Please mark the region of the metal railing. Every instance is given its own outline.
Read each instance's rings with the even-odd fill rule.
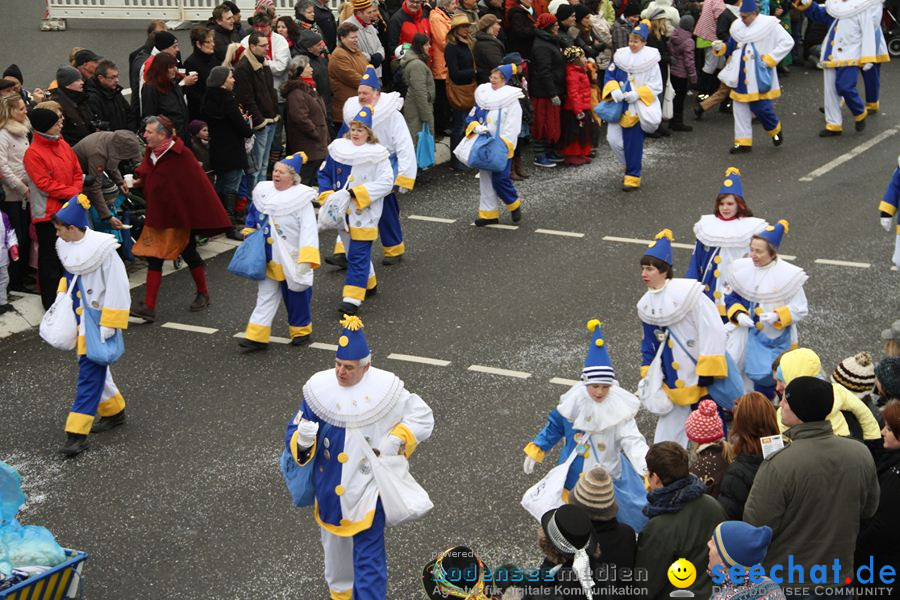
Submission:
[[[154,20],[177,21],[206,21],[211,15],[213,10],[222,0],[47,0],[47,19],[135,19],[143,21]],[[293,10],[296,0],[274,0],[277,15],[293,15]],[[242,9],[242,18],[252,15],[255,5],[255,0],[236,0],[237,5]],[[329,0],[332,9],[336,11],[342,0]]]

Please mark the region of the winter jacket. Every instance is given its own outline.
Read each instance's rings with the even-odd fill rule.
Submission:
[[[122,94],[123,88],[119,85],[112,91],[98,83],[87,92],[88,103],[91,111],[98,123],[99,130],[114,131],[122,129],[137,131],[138,124],[130,104]]]
[[[30,202],[33,222],[49,221],[50,217],[58,211],[64,203],[82,191],[83,173],[76,155],[67,142],[62,137],[54,138],[35,132],[32,143],[26,151],[23,160],[26,171],[32,183]],[[46,197],[46,202],[41,198]]]
[[[315,82],[316,91],[322,99],[326,108],[327,119],[330,124],[333,121],[332,116],[332,108],[331,104],[332,98],[331,86],[329,76],[329,59],[326,53],[315,55],[306,49],[301,47],[298,54],[307,56],[312,67],[313,71],[313,78]]]
[[[162,91],[154,85],[148,83],[141,88],[141,118],[157,115],[165,116],[171,120],[178,135],[183,140],[189,139],[189,133],[188,126],[190,121],[189,114],[182,87],[174,82],[168,91]]]
[[[564,97],[566,88],[566,73],[565,62],[556,37],[550,35],[546,30],[536,30],[533,48],[533,58],[531,64],[530,76],[528,80],[529,92],[532,97],[543,98]]]
[[[490,71],[503,63],[502,59],[506,52],[503,42],[489,33],[480,31],[475,34],[474,57],[476,68],[476,80],[479,84],[489,82]]]
[[[373,25],[365,25],[354,15],[353,14],[345,21],[354,24],[358,29],[358,47],[368,58],[368,62],[374,66],[379,80],[382,76],[382,63],[386,56],[386,52],[379,38],[377,28]]]
[[[839,581],[853,576],[853,553],[860,520],[870,518],[875,514],[879,500],[879,486],[874,464],[867,448],[858,441],[835,436],[828,421],[815,421],[794,426],[785,433],[792,443],[762,462],[744,508],[744,520],[754,526],[768,525],[774,532],[764,564],[767,571],[775,564],[787,565],[790,554],[794,564],[802,565],[808,571],[815,564],[833,564],[837,558],[841,566]]]
[[[0,131],[0,175],[6,202],[23,202],[30,180],[23,161],[25,154],[29,146],[28,134],[29,126],[10,119]]]
[[[332,95],[332,116],[335,121],[339,120],[343,112],[343,105],[348,98],[356,95],[361,77],[367,66],[367,61],[364,54],[358,50],[352,51],[340,44],[329,59],[328,68],[330,84]]]
[[[408,87],[402,110],[413,140],[418,140],[417,136],[423,123],[428,123],[433,136],[435,132],[434,113],[434,103],[436,98],[434,77],[426,62],[411,50],[406,52],[401,62],[403,70],[404,81]]]
[[[727,42],[730,37],[730,30],[732,23],[738,18],[738,10],[736,6],[730,5],[726,5],[723,11],[716,20],[716,39]],[[807,32],[806,39],[809,39],[809,33]]]
[[[599,51],[595,59],[599,71],[603,71],[608,67],[612,57],[613,49],[612,29],[610,24],[602,15],[591,15],[590,20],[593,38],[602,43],[605,47]]]
[[[469,46],[462,43],[452,43],[447,45],[445,52],[445,57],[448,69],[448,75],[450,80],[457,85],[466,85],[475,82],[475,66],[473,54]]]
[[[715,498],[719,496],[720,484],[728,465],[723,455],[723,447],[719,444],[701,444],[697,450],[697,458],[690,464],[690,472],[698,477],[706,486],[706,493]]]
[[[634,530],[628,525],[619,522],[614,518],[608,521],[593,520],[594,536],[600,550],[600,557],[597,563],[615,565],[617,569],[627,568],[631,570],[634,566],[636,549],[636,536]]]
[[[863,523],[857,542],[855,566],[868,565],[870,555],[874,558],[873,562],[876,573],[880,571],[882,566],[891,565],[896,569],[900,563],[900,513],[896,510],[900,503],[900,450],[886,450],[880,458],[877,467],[880,489],[880,499],[877,512],[871,519]]]
[[[649,575],[648,582],[641,584],[649,589],[646,597],[652,600],[669,600],[669,595],[675,588],[671,585],[667,576],[667,570],[659,565],[670,565],[678,559],[683,558],[698,566],[695,583],[690,586],[697,598],[710,598],[712,583],[705,566],[708,562],[707,544],[716,526],[726,519],[725,512],[716,500],[705,493],[685,504],[678,512],[657,515],[650,519],[638,538],[635,567],[646,569]]]
[[[447,68],[444,55],[447,42],[446,37],[450,27],[451,17],[442,8],[437,7],[429,14],[429,24],[431,32],[432,58],[432,63],[431,68],[434,78],[438,80],[446,80],[447,76]]]
[[[327,116],[324,102],[321,96],[303,80],[290,80],[283,85],[281,93],[286,99],[285,121],[284,126],[286,134],[286,150],[289,155],[300,151],[304,152],[310,161],[319,161],[324,160],[330,140]]]
[[[704,0],[701,12],[693,32],[699,38],[705,39],[710,42],[719,39],[716,34],[716,24],[719,17],[725,9],[725,5],[723,0]]]
[[[238,43],[241,38],[240,34],[235,30],[227,30],[218,25],[214,25],[212,29],[214,42],[214,57],[219,65],[224,61],[227,51],[228,46],[232,43]]]
[[[507,17],[504,21],[507,34],[507,52],[518,52],[524,59],[528,60],[532,59],[533,44],[535,39],[536,25],[536,18],[530,12],[520,5],[516,5],[508,10]]]
[[[647,42],[647,46],[657,49],[660,55],[660,59],[659,63],[661,70],[667,68],[671,61],[671,56],[668,45],[668,37],[660,38],[652,33],[649,34]],[[663,85],[665,86],[666,82],[664,80]]]
[[[323,6],[318,0],[314,0],[314,5],[315,21],[330,53],[333,53],[337,44],[337,38],[336,34],[337,28],[336,20],[332,11],[326,2]]]
[[[87,94],[83,92],[78,92],[64,88],[56,88],[51,91],[49,99],[57,102],[61,105],[65,119],[64,120],[61,135],[71,147],[83,138],[94,131],[92,124],[94,117],[88,102]]]
[[[492,6],[484,0],[480,0],[477,4],[477,10],[479,19],[488,14],[492,14],[498,18],[498,20],[501,24],[504,22],[505,18],[504,10],[501,1],[501,6],[496,7]],[[501,28],[497,36],[506,46],[507,38],[505,28],[501,27]]]
[[[719,486],[718,500],[725,510],[729,520],[742,520],[745,504],[754,480],[762,460],[762,456],[753,454],[739,454],[727,468]]]
[[[85,175],[96,175],[95,181],[83,189],[102,220],[110,217],[110,212],[102,192],[102,179],[99,175],[104,172],[117,185],[122,185],[124,180],[119,170],[119,164],[123,161],[141,162],[142,156],[142,147],[138,136],[131,131],[100,131],[90,134],[72,148]]]
[[[570,63],[566,65],[566,89],[565,102],[562,104],[564,109],[573,113],[585,112],[591,110],[591,93],[590,82],[585,67]]]
[[[251,116],[253,129],[258,129],[271,122],[278,114],[278,100],[271,69],[266,65],[260,62],[253,53],[248,50],[243,55],[238,64],[234,69],[234,94],[240,106]]]
[[[149,56],[153,47],[151,43],[149,48],[145,46],[138,48],[130,53],[128,58],[129,72],[129,84],[131,90],[138,90],[140,86],[140,73],[144,63]]]
[[[190,120],[200,119],[200,115],[206,90],[206,80],[212,68],[221,64],[216,58],[214,54],[205,54],[195,49],[193,53],[187,59],[184,64],[184,68],[189,72],[193,71],[197,73],[198,79],[194,85],[185,87],[184,90],[188,105]]]
[[[208,124],[210,148],[210,164],[212,169],[219,172],[233,170],[243,170],[248,168],[247,154],[244,141],[252,135],[250,125],[244,120],[237,103],[234,93],[219,87],[207,88],[201,111],[201,117]]]
[[[669,22],[673,29],[679,26],[680,15],[678,10],[673,5],[673,0],[652,0],[641,13],[641,19],[652,19],[657,13],[662,12]]]
[[[402,43],[411,43],[414,36],[418,33],[426,34],[430,39],[431,35],[429,21],[422,8],[414,13],[410,12],[404,0],[400,10],[393,14],[390,20],[388,31],[389,43],[389,47],[392,52]]]
[[[670,55],[670,72],[671,76],[689,80],[692,84],[696,84],[697,80],[696,64],[694,52],[695,47],[695,43],[690,32],[679,27],[673,31],[668,41],[668,48]]]

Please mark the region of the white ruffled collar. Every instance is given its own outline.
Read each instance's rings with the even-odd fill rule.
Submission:
[[[600,402],[595,401],[590,395],[584,383],[580,382],[573,386],[570,390],[561,396],[557,410],[563,417],[572,422],[575,429],[589,433],[600,432],[618,425],[623,422],[633,419],[638,411],[640,403],[637,397],[623,389],[615,382],[611,388],[608,395]]]
[[[780,257],[763,267],[756,267],[753,263],[751,258],[743,258],[735,261],[731,264],[726,275],[727,282],[737,293],[751,302],[762,303],[775,303],[783,305],[787,304],[802,287],[808,277],[803,269],[786,261]]]
[[[628,46],[616,50],[613,59],[614,65],[630,74],[641,73],[657,66],[660,61],[660,54],[657,49],[649,46],[644,46],[641,50],[636,53],[632,52]]]
[[[256,185],[253,191],[253,204],[260,213],[266,214],[277,217],[298,213],[317,196],[316,191],[305,185],[295,185],[285,190],[280,191],[276,189],[273,181],[263,181]]]
[[[502,109],[515,103],[524,96],[520,88],[513,86],[505,85],[499,89],[494,90],[489,82],[480,85],[476,88],[475,95],[475,101],[478,106],[483,109],[488,110]]]
[[[828,14],[837,19],[851,17],[868,10],[874,6],[881,6],[883,0],[826,0],[824,7]]]
[[[364,427],[372,424],[385,417],[394,408],[404,388],[403,382],[392,373],[369,366],[368,371],[360,382],[351,387],[343,387],[339,385],[333,369],[318,372],[311,377],[303,387],[304,400],[316,415],[323,420],[338,427]]]
[[[390,118],[393,112],[402,110],[404,100],[398,92],[382,92],[372,111],[373,123],[373,128],[378,126],[387,119]],[[350,120],[355,117],[362,108],[359,102],[358,96],[351,96],[345,103],[343,111],[344,120],[349,123]]]
[[[669,280],[667,284],[659,290],[649,290],[645,293],[637,304],[639,318],[646,323],[658,326],[669,326],[683,319],[694,307],[703,292],[703,284],[695,280],[678,278]]]
[[[352,166],[357,164],[378,163],[389,159],[389,153],[383,145],[379,144],[375,144],[367,143],[360,146],[353,145],[353,142],[346,138],[338,138],[331,143],[328,147],[328,151],[332,158],[338,162]]]
[[[774,27],[781,27],[781,23],[779,19],[773,16],[765,15],[759,15],[748,28],[739,17],[732,24],[730,30],[731,36],[738,42],[747,44],[757,42],[767,37]]]
[[[69,272],[75,275],[83,275],[95,271],[110,254],[115,252],[119,245],[113,235],[95,231],[91,229],[87,229],[83,238],[76,242],[67,242],[59,238],[56,242],[56,251],[64,268]]]
[[[765,220],[754,217],[744,217],[727,221],[719,218],[715,214],[704,215],[694,226],[694,231],[696,239],[706,246],[725,248],[748,248],[753,235],[763,231],[768,224]]]

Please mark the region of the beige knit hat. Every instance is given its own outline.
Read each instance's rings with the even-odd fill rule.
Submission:
[[[570,497],[570,504],[586,509],[592,520],[607,521],[615,518],[618,508],[616,504],[612,479],[605,469],[598,466],[583,474],[579,479]]]
[[[876,378],[873,359],[868,352],[861,352],[845,359],[837,365],[831,375],[831,381],[845,387],[858,396],[867,394],[873,390]]]

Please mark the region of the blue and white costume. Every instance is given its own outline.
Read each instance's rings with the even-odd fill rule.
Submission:
[[[664,88],[659,67],[660,55],[658,50],[645,45],[641,50],[633,53],[629,47],[619,48],[613,56],[612,61],[605,74],[601,100],[626,101],[626,109],[618,123],[608,123],[607,140],[618,161],[626,167],[623,184],[625,188],[636,189],[640,187],[641,181],[644,133],[654,133],[663,119],[658,97]],[[632,35],[638,35],[646,41],[649,34],[649,21],[642,21],[632,30]]]
[[[116,415],[125,409],[125,400],[113,380],[108,366],[95,363],[87,357],[86,327],[99,328],[100,339],[106,340],[127,327],[131,300],[128,278],[124,265],[116,251],[118,244],[114,236],[88,229],[83,239],[72,243],[57,239],[56,250],[66,274],[60,281],[58,293],[72,293],[70,287],[74,278],[78,276],[73,301],[78,326],[77,349],[79,372],[75,398],[66,421],[65,430],[69,434],[88,435],[97,415],[108,417]],[[79,227],[88,227],[88,211],[91,205],[85,195],[79,195],[69,200],[56,215],[61,222]],[[93,311],[99,318],[89,320],[84,317],[85,311]]]
[[[887,187],[879,207],[882,219],[882,224],[888,232],[895,231],[895,246],[892,261],[897,268],[900,269],[900,217],[898,217],[898,206],[900,203],[900,157],[898,157],[898,167],[894,172],[892,178]],[[895,225],[892,221],[893,217],[897,217]]]
[[[808,306],[803,287],[808,277],[802,269],[779,258],[762,267],[756,267],[751,258],[742,258],[733,263],[726,274],[726,285],[731,291],[725,297],[727,319],[732,322],[728,327],[728,351],[744,375],[746,392],[755,389],[771,396],[775,383],[771,375],[771,365],[776,357],[797,345],[798,335],[796,324],[808,315]],[[757,235],[768,241],[777,249],[788,229],[788,223],[782,220]]]
[[[867,110],[874,113],[880,109],[880,76],[881,64],[890,60],[887,44],[882,27],[884,6],[882,2],[873,2],[870,7],[869,14],[871,21],[871,26],[875,32],[876,43],[875,43],[877,59],[871,68],[862,71],[865,90],[865,100]]]
[[[638,316],[642,322],[641,363],[641,376],[649,381],[661,379],[661,389],[672,406],[645,406],[648,410],[659,416],[653,442],[674,441],[687,446],[684,424],[691,410],[691,406],[707,395],[712,378],[724,378],[729,373],[725,354],[726,338],[725,329],[715,305],[704,293],[703,285],[694,279],[668,279],[661,288],[648,290],[637,304]],[[671,231],[667,229],[657,234],[657,239],[644,254],[672,265]],[[662,373],[649,373],[654,364]]]
[[[645,439],[638,429],[634,419],[640,407],[637,397],[619,386],[598,320],[588,322],[588,329],[593,332],[580,382],[560,397],[557,407],[549,413],[546,425],[524,449],[526,456],[526,474],[530,474],[535,462],[543,462],[545,455],[561,440],[565,441],[558,461],[563,464],[572,452],[578,452],[565,479],[562,501],[567,502],[569,494],[583,473],[597,466],[606,470],[614,481],[618,511],[617,519],[639,532],[647,520],[641,511],[647,500],[641,476],[646,472],[646,455],[648,447]],[[611,385],[607,397],[597,402],[590,396],[587,388],[589,384]]]
[[[334,370],[321,371],[310,378],[303,387],[303,401],[299,411],[286,428],[285,445],[307,479],[309,503],[314,507],[314,518],[320,527],[325,563],[325,575],[332,600],[385,600],[387,592],[387,562],[384,540],[385,517],[378,488],[364,450],[364,443],[381,451],[382,455],[404,454],[408,459],[419,444],[431,435],[434,423],[431,409],[420,397],[409,392],[394,374],[369,366],[360,365],[366,372],[357,384],[348,387],[340,386]],[[342,323],[344,330],[338,342],[337,359],[351,361],[367,360],[370,354],[358,317],[348,317]],[[309,446],[300,446],[303,430],[318,428]]]
[[[773,109],[771,100],[780,97],[781,93],[776,67],[793,48],[794,40],[782,25],[778,17],[758,14],[748,28],[739,17],[730,26],[730,37],[726,45],[717,45],[717,52],[728,57],[726,65],[719,74],[719,79],[731,89],[730,96],[733,101],[734,133],[734,146],[752,147],[752,117],[756,116],[768,134],[776,143],[780,145],[781,124]],[[742,14],[757,11],[756,0],[744,0],[740,9]]]
[[[272,322],[279,306],[279,297],[284,303],[287,311],[290,339],[296,340],[310,335],[312,331],[310,305],[312,296],[313,270],[320,266],[317,219],[311,202],[317,198],[317,191],[305,185],[296,184],[285,190],[278,191],[272,181],[262,181],[253,189],[253,202],[247,213],[245,233],[263,227],[266,235],[265,251],[267,263],[266,278],[258,283],[257,301],[244,335],[249,340],[264,344],[269,343]],[[305,160],[305,155],[299,152],[280,161],[298,174]]]
[[[722,276],[728,266],[735,260],[746,256],[753,236],[766,228],[767,224],[765,220],[753,217],[738,217],[728,220],[722,219],[717,214],[704,215],[694,226],[694,232],[697,239],[692,256],[685,275],[685,279],[695,279],[704,285],[704,292],[714,303],[721,316],[725,316],[724,292]],[[741,174],[737,168],[729,167],[726,171],[726,177],[719,194],[731,194],[743,198]]]

